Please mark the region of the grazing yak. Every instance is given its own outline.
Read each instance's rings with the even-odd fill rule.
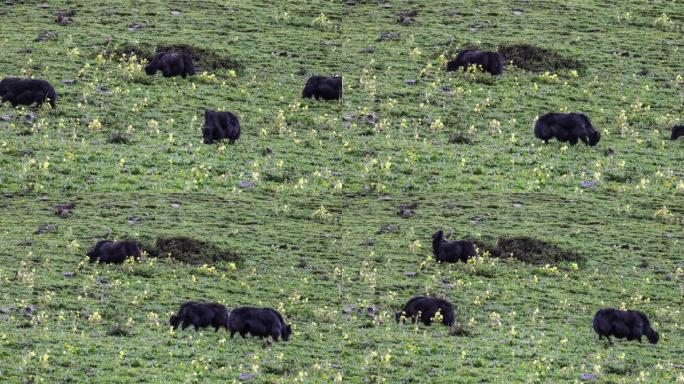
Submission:
[[[221,327],[228,329],[228,324],[230,313],[223,304],[213,303],[189,301],[182,304],[177,314],[170,317],[170,324],[175,330],[180,323],[182,331],[192,324],[197,332],[200,328],[211,326],[215,328],[215,333]]]
[[[342,77],[334,76],[336,77],[315,76],[311,76],[308,80],[303,90],[302,95],[303,98],[309,98],[314,97],[317,101],[320,97],[325,100],[339,100],[342,98],[343,88],[343,82]]]
[[[599,132],[595,130],[587,116],[581,113],[548,113],[541,116],[537,121],[534,127],[535,136],[547,143],[553,137],[562,142],[570,142],[571,145],[575,145],[580,140],[590,146],[595,146],[599,141],[601,136]]]
[[[273,309],[269,308],[241,307],[235,309],[230,313],[228,329],[232,338],[236,332],[244,338],[248,333],[255,337],[265,338],[272,337],[276,343],[281,336],[284,341],[288,341],[292,331],[291,326],[285,323],[280,313]]]
[[[48,102],[52,108],[56,108],[57,93],[51,84],[44,80],[16,78],[14,77],[8,77],[0,81],[0,104],[8,100],[14,108],[18,105],[25,105],[29,106],[35,103],[37,106],[41,106],[43,103]]]
[[[191,56],[187,54],[179,53],[160,52],[155,55],[150,63],[145,68],[146,75],[154,75],[159,70],[161,71],[164,77],[182,76],[184,78],[189,75],[195,75],[196,71]]]
[[[453,325],[454,321],[454,312],[453,305],[445,299],[421,296],[417,296],[410,299],[406,304],[401,311],[396,313],[395,317],[397,322],[404,321],[402,320],[410,317],[413,323],[420,321],[424,324],[430,326],[438,311],[442,317],[442,324],[449,326]]]
[[[213,144],[214,141],[218,141],[224,139],[229,139],[229,144],[233,144],[240,136],[240,124],[237,116],[230,112],[221,112],[209,110],[205,110],[205,121],[203,130],[204,142],[206,144]]]
[[[659,339],[659,334],[651,328],[650,323],[647,317],[644,313],[637,311],[623,311],[611,308],[599,309],[593,319],[593,327],[600,340],[605,335],[610,343],[610,335],[619,338],[625,338],[630,341],[635,340],[641,341],[644,334],[652,344],[656,344]]]
[[[442,262],[456,262],[458,261],[467,262],[469,258],[476,256],[477,252],[474,243],[466,240],[452,241],[448,241],[444,239],[442,230],[438,230],[432,237],[432,243],[433,253],[437,261]]]
[[[123,263],[128,257],[140,258],[141,254],[141,251],[136,241],[132,240],[116,241],[116,242],[109,240],[99,240],[96,244],[87,254],[91,263],[98,261],[101,263],[111,263],[118,264]]]
[[[678,126],[673,126],[671,129],[671,135],[670,140],[675,140],[680,137],[683,136],[684,136],[684,125],[676,125]]]
[[[461,66],[465,72],[469,66],[474,65],[481,67],[482,70],[493,75],[500,75],[503,70],[503,59],[500,54],[496,52],[475,50],[476,49],[469,49],[460,52],[454,60],[450,61],[447,65],[447,71],[456,71]]]

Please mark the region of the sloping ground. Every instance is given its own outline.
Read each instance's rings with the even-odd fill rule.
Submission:
[[[251,382],[351,382],[570,382],[594,378],[601,382],[675,382],[681,377],[684,187],[681,170],[683,140],[667,142],[668,128],[681,119],[683,11],[674,3],[574,1],[525,2],[291,1],[271,5],[250,0],[238,2],[106,2],[34,3],[15,1],[0,5],[3,76],[32,76],[51,80],[60,96],[57,110],[0,108],[0,372],[0,382],[222,382],[254,377]],[[231,307],[248,305],[277,307],[295,328],[290,342],[266,345],[255,339],[229,338],[226,332],[169,332],[168,318],[184,300],[220,301]],[[512,42],[544,48],[583,64],[576,77],[570,68],[529,70],[509,68],[499,77],[443,72],[443,58],[471,43],[492,49]],[[202,56],[239,64],[236,78],[224,67],[184,80],[145,76],[139,63],[99,55],[131,43],[146,55],[169,43],[204,49]],[[469,264],[439,265],[431,258],[430,235],[440,228],[453,236],[496,245],[498,238],[529,238],[543,242],[545,260],[486,257]],[[150,246],[166,236],[193,239],[186,262],[150,255],[137,264],[88,265],[84,253],[99,238],[149,239]],[[607,349],[591,330],[591,318],[599,307],[629,307],[646,312],[662,338],[657,345],[621,342]],[[598,147],[543,145],[531,135],[534,117],[551,110],[584,111],[603,135]],[[393,313],[414,294],[446,297],[457,307],[457,328],[396,325]],[[242,136],[235,145],[203,145],[200,132],[205,108],[235,111],[241,118]],[[346,87],[342,103],[300,100],[302,86],[310,74],[341,74]],[[75,10],[65,26],[55,22],[56,10]],[[555,262],[560,252],[581,256],[586,262]],[[161,242],[172,255],[183,243]],[[409,22],[397,23],[398,15],[412,11]],[[537,248],[523,244],[521,258]]]

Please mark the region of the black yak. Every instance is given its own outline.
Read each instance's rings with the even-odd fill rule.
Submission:
[[[16,78],[12,77],[8,77],[0,81],[0,104],[9,101],[14,108],[18,105],[25,105],[29,106],[35,103],[37,106],[41,106],[43,103],[48,102],[52,108],[56,108],[57,93],[51,84],[44,80]]]
[[[209,110],[205,110],[205,121],[203,130],[204,142],[206,144],[211,144],[215,141],[225,139],[229,139],[229,144],[233,144],[240,137],[240,124],[237,116],[230,112],[221,112]]]
[[[182,76],[184,78],[189,75],[195,75],[196,72],[191,55],[180,53],[175,53],[161,52],[156,54],[150,63],[145,68],[146,75],[153,75],[160,69],[164,77]]]
[[[595,130],[587,116],[581,113],[548,113],[541,116],[537,121],[534,128],[535,136],[547,143],[553,137],[562,142],[570,142],[571,145],[576,145],[579,139],[586,144],[594,147],[599,141],[601,136],[599,132]]]
[[[477,251],[473,242],[465,240],[452,241],[448,241],[443,238],[443,230],[438,230],[432,237],[432,245],[433,253],[437,261],[442,262],[456,262],[458,261],[467,262],[469,258],[477,255]]]
[[[635,340],[642,341],[642,335],[645,335],[651,344],[656,344],[659,339],[659,334],[651,328],[650,323],[647,317],[644,313],[637,311],[623,311],[611,308],[607,308],[598,310],[593,319],[593,327],[600,340],[605,335],[610,343],[610,335],[619,338],[625,338],[630,341]]]
[[[180,323],[182,331],[192,324],[197,332],[201,328],[205,328],[209,326],[213,326],[216,332],[221,327],[228,329],[228,325],[230,313],[223,304],[216,303],[199,302],[189,301],[182,304],[177,314],[170,317],[170,324],[175,330]]]
[[[309,98],[314,97],[317,101],[320,97],[325,100],[338,100],[342,98],[343,88],[343,84],[342,77],[311,76],[308,80],[303,90],[302,95],[303,98]]]
[[[503,70],[503,59],[500,54],[496,52],[475,50],[476,49],[469,49],[460,52],[454,60],[450,61],[447,65],[447,71],[454,71],[461,67],[462,67],[465,72],[469,66],[474,65],[479,67],[484,71],[492,74],[493,75],[500,75]]]
[[[424,324],[430,326],[438,311],[441,315],[441,320],[442,324],[449,326],[453,325],[454,321],[454,309],[452,304],[446,300],[437,298],[421,296],[417,296],[410,299],[401,311],[396,313],[395,317],[397,322],[410,317],[414,323],[420,321]]]
[[[269,308],[240,307],[231,311],[228,329],[232,338],[236,332],[244,338],[248,333],[256,337],[267,338],[270,336],[277,342],[281,336],[284,341],[288,340],[292,332],[291,326],[285,323],[280,313],[273,309]]]
[[[140,258],[141,254],[141,250],[135,240],[127,240],[114,242],[110,240],[99,240],[96,244],[87,254],[91,263],[98,261],[101,263],[110,263],[119,264],[124,262],[128,257]]]
[[[670,140],[675,140],[680,137],[683,136],[684,136],[684,125],[676,125],[678,126],[673,126],[671,129],[671,135]]]

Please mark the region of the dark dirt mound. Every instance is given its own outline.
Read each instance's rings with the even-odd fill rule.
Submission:
[[[215,245],[211,243],[182,236],[175,237],[158,237],[152,246],[149,242],[141,241],[141,248],[147,252],[149,256],[156,257],[170,257],[179,261],[194,265],[210,264],[222,261],[231,262],[238,262],[239,258],[236,254],[219,248]]]
[[[527,237],[513,237],[511,238],[499,238],[496,249],[502,257],[511,257],[532,264],[536,265],[555,264],[561,262],[574,262],[582,265],[585,261],[584,257],[573,252],[564,250],[553,244]]]
[[[584,257],[576,253],[564,250],[553,244],[532,238],[528,237],[504,237],[499,239],[495,245],[491,241],[485,241],[468,239],[474,243],[479,250],[480,255],[487,253],[492,257],[501,258],[511,257],[531,264],[538,265],[555,264],[563,262],[574,262],[581,265],[586,261]]]
[[[124,54],[129,56],[133,54],[148,61],[152,60],[155,53],[164,52],[184,53],[191,56],[198,71],[211,71],[219,69],[241,69],[240,63],[234,59],[222,56],[210,50],[186,44],[162,44],[155,49],[149,46],[126,43],[108,53],[111,55],[119,56]]]
[[[555,51],[548,49],[539,47],[529,44],[513,44],[509,45],[501,45],[498,50],[504,57],[507,63],[512,61],[515,66],[526,70],[537,72],[552,71],[562,69],[584,69],[584,65],[576,59],[566,57]]]

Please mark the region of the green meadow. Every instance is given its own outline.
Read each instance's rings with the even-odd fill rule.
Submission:
[[[57,109],[0,105],[0,383],[569,383],[684,383],[684,140],[669,141],[669,127],[684,122],[684,4],[679,0],[419,1],[405,0],[45,1],[8,0],[0,4],[0,77],[34,77],[50,81],[58,93]],[[253,338],[230,338],[226,330],[171,330],[169,319],[185,300],[217,301],[231,308],[247,305],[277,308],[295,330],[289,342],[269,343]],[[602,306],[645,311],[660,336],[659,344],[599,340],[591,325],[593,314]],[[536,117],[551,111],[586,113],[603,136],[596,147],[537,140],[532,131]],[[522,44],[544,54],[508,56],[504,74],[445,72],[446,62],[467,46],[493,50]],[[394,314],[415,294],[445,297],[456,306],[456,326],[396,324]],[[145,75],[143,67],[157,48],[183,45],[192,52],[200,73],[187,79]],[[482,244],[480,256],[464,264],[437,264],[432,254],[431,236],[438,229]],[[100,239],[139,239],[145,251],[142,259],[119,265],[89,264],[85,253]],[[243,134],[235,144],[202,144],[204,109],[232,111],[240,117]],[[344,97],[340,103],[301,99],[302,87],[311,74],[344,76]],[[558,258],[546,252],[521,261],[520,252],[491,253],[499,239],[528,237],[561,251]],[[177,237],[197,241],[194,255],[175,249],[160,249],[158,239]],[[60,215],[55,205],[74,204]],[[398,13],[418,11],[407,19]]]

